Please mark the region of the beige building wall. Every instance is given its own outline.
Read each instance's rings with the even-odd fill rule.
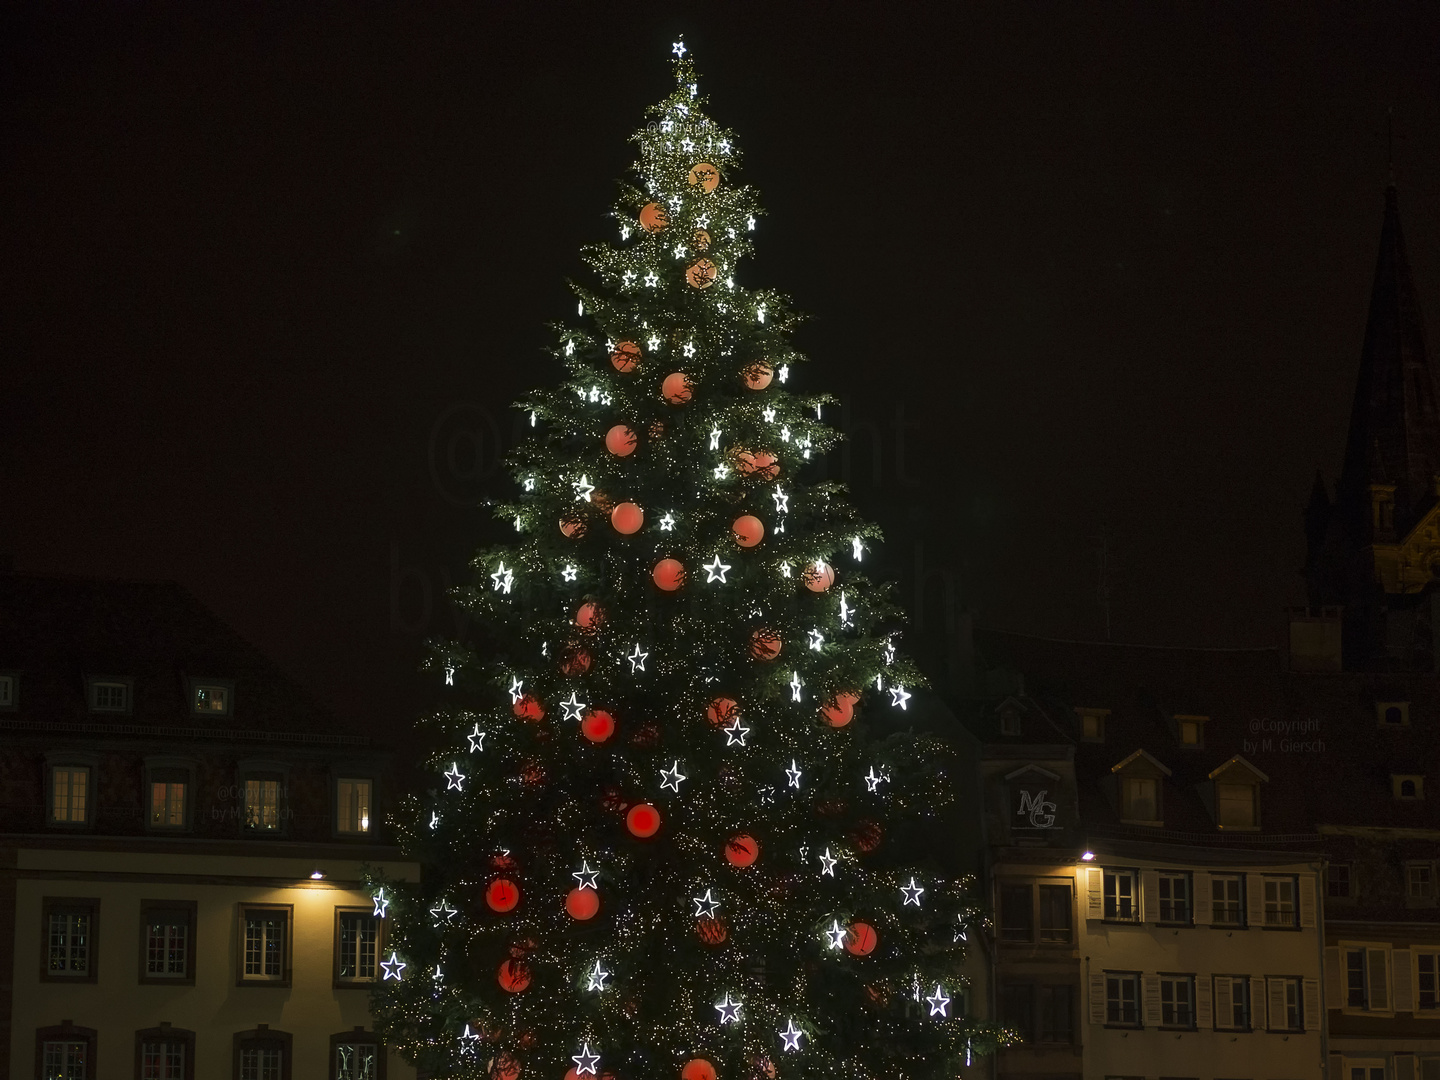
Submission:
[[[336,907],[371,907],[360,884],[362,863],[356,859],[215,854],[186,855],[53,849],[21,849],[17,854],[16,936],[10,1077],[35,1077],[35,1031],[68,1020],[97,1031],[95,1078],[116,1080],[135,1076],[135,1032],[165,1023],[195,1032],[195,1078],[222,1080],[233,1076],[233,1034],[263,1025],[292,1034],[293,1080],[319,1080],[335,1074],[329,1060],[330,1036],[361,1026],[371,1031],[367,989],[333,987]],[[197,903],[195,983],[190,987],[141,984],[141,900],[183,900]],[[43,900],[49,896],[99,899],[96,982],[73,984],[44,980]],[[241,903],[293,904],[292,986],[236,986]],[[414,863],[396,862],[373,867],[395,879],[418,880]],[[413,1080],[414,1070],[392,1053],[388,1058],[388,1080]],[[317,868],[325,873],[324,880],[311,880]]]

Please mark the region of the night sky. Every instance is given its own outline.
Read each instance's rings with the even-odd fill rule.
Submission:
[[[810,316],[797,341],[812,359],[797,390],[831,390],[846,403],[827,417],[855,433],[853,452],[825,463],[889,537],[880,555],[907,607],[923,609],[910,645],[933,664],[957,610],[989,625],[1060,637],[1104,637],[1098,556],[1105,535],[1113,638],[1180,646],[1278,644],[1286,605],[1303,602],[1301,512],[1317,465],[1333,481],[1343,449],[1387,182],[1387,110],[1402,219],[1434,353],[1440,306],[1440,9],[1432,4],[964,4],[941,19],[918,5],[691,3],[684,6],[286,3],[6,5],[0,32],[0,546],[20,570],[179,580],[357,726],[408,721],[416,710],[420,641],[457,629],[444,593],[492,527],[480,500],[512,491],[494,459],[516,430],[510,400],[557,375],[546,325],[575,313],[565,277],[584,277],[578,246],[616,235],[609,203],[635,152],[627,139],[670,86],[669,45],[683,31],[716,121],[735,130],[767,209],[743,283],[781,288]]]

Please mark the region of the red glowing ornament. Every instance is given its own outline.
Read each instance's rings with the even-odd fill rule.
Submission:
[[[745,548],[750,548],[759,544],[764,535],[764,526],[760,519],[752,515],[743,515],[732,522],[732,533],[738,545]]]
[[[668,558],[658,561],[652,573],[652,577],[656,585],[664,591],[675,591],[681,588],[684,583],[686,575],[683,565],[677,560]]]
[[[770,364],[763,361],[759,361],[748,366],[741,372],[746,385],[749,389],[756,390],[764,389],[771,384],[773,377],[773,369]]]
[[[834,584],[835,576],[834,569],[825,562],[817,560],[802,572],[801,579],[806,588],[817,593],[826,591]]]
[[[845,700],[841,700],[841,695],[837,694],[822,705],[820,711],[825,721],[832,727],[839,728],[847,725],[853,720],[853,706],[847,694]]]
[[[738,472],[746,476],[753,476],[767,481],[776,479],[780,473],[780,465],[775,455],[766,451],[755,451],[739,450],[734,455]]]
[[[712,1062],[702,1058],[694,1058],[687,1062],[682,1068],[680,1076],[682,1080],[717,1080],[717,1074]]]
[[[646,232],[654,234],[664,230],[669,224],[668,214],[662,205],[656,202],[650,202],[643,207],[639,214],[639,223]]]
[[[520,896],[520,891],[517,885],[509,879],[501,877],[491,882],[487,888],[485,896],[487,905],[496,912],[505,913],[514,909],[518,903]]]
[[[628,456],[636,449],[638,442],[636,434],[632,428],[624,424],[618,424],[610,428],[605,437],[605,444],[608,451],[615,456],[624,457]]]
[[[490,1080],[517,1080],[521,1074],[522,1068],[518,1059],[508,1052],[502,1052],[490,1063],[489,1070]]]
[[[689,402],[693,395],[693,384],[688,375],[682,372],[675,372],[665,377],[662,383],[661,393],[664,400],[673,405],[680,405]]]
[[[715,918],[702,918],[697,921],[696,931],[702,942],[707,945],[716,946],[724,943],[729,935],[726,925],[722,920]]]
[[[781,640],[778,634],[767,628],[762,627],[753,631],[750,637],[749,652],[754,659],[767,662],[775,660],[781,652]]]
[[[596,743],[603,743],[613,736],[616,728],[615,722],[612,716],[604,710],[593,709],[587,711],[581,722],[581,733],[587,739]]]
[[[738,834],[725,843],[725,857],[730,864],[739,868],[751,866],[758,858],[760,847],[758,842],[752,837],[746,834]]]
[[[650,804],[642,803],[631,807],[627,814],[626,820],[627,828],[633,835],[639,838],[648,838],[654,836],[660,828],[661,818],[658,810]]]
[[[707,288],[714,283],[719,268],[709,259],[702,258],[691,264],[686,270],[686,280],[693,287],[699,289]]]
[[[878,848],[883,837],[882,829],[876,822],[866,819],[858,822],[851,834],[851,839],[857,850],[863,854],[869,854]]]
[[[591,919],[597,914],[600,905],[598,893],[595,889],[574,888],[568,893],[565,904],[567,912],[571,917],[578,921],[585,921]]]
[[[584,520],[577,515],[573,514],[560,519],[559,524],[560,530],[567,538],[578,539],[584,536],[587,530],[587,526]]]
[[[497,977],[501,988],[511,993],[519,993],[525,990],[531,983],[531,975],[528,963],[512,958],[502,962],[499,967]]]
[[[875,948],[878,942],[878,937],[873,927],[869,924],[862,921],[857,921],[850,926],[846,933],[844,944],[845,949],[853,955],[862,956],[870,954]]]
[[[644,523],[644,512],[637,504],[630,502],[625,502],[617,505],[611,513],[611,522],[616,531],[623,535],[631,535],[639,531]]]
[[[585,674],[590,669],[592,661],[588,652],[583,649],[577,648],[568,651],[562,660],[561,667],[562,673],[568,676],[577,677]]]
[[[611,354],[610,361],[615,369],[622,373],[632,372],[638,365],[642,355],[642,351],[634,342],[624,341],[617,344]]]
[[[694,165],[690,170],[688,176],[690,184],[697,185],[704,191],[708,193],[715,191],[720,181],[719,170],[714,164],[702,161]]]
[[[712,725],[719,726],[730,723],[738,714],[738,703],[732,699],[725,697],[717,697],[707,706],[706,717]]]
[[[543,719],[546,714],[544,708],[533,695],[525,694],[512,705],[512,710],[517,717],[530,722],[537,722]]]
[[[594,631],[599,630],[605,619],[604,610],[596,603],[592,601],[587,601],[578,608],[574,621],[581,628]]]

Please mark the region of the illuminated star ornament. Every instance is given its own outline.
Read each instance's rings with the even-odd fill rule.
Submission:
[[[442,774],[447,778],[447,791],[452,790],[463,791],[463,782],[466,778],[465,774],[461,773],[457,763],[452,762],[451,769]]]
[[[792,1017],[788,1022],[787,1029],[778,1033],[784,1042],[783,1050],[788,1051],[800,1050],[799,1042],[805,1033],[795,1027]]]
[[[570,720],[579,721],[586,706],[578,700],[576,692],[572,691],[569,699],[559,703],[564,713],[564,720]]]
[[[709,435],[710,441],[709,450],[718,450],[719,446],[719,441],[722,434],[721,430],[717,427],[712,429]]]
[[[658,283],[658,276],[652,271],[645,276],[644,280],[647,287],[654,288]]]
[[[671,770],[662,770],[660,774],[662,778],[662,790],[669,789],[678,794],[680,790],[680,785],[687,777],[679,772],[677,758],[672,765]]]
[[[458,912],[458,910],[449,905],[447,900],[442,898],[438,905],[429,909],[432,916],[435,920],[437,927],[442,923],[450,923]]]
[[[385,918],[387,909],[390,901],[385,895],[382,887],[373,898],[374,909],[372,915],[378,918]]]
[[[440,818],[437,812],[432,812],[429,826],[432,831],[437,827],[440,820]]]
[[[567,564],[561,571],[562,579],[567,582],[573,582],[577,579],[578,571],[573,565]]]
[[[605,981],[612,974],[602,968],[601,963],[597,958],[594,969],[588,975],[587,991],[603,991],[607,989]]]
[[[468,1023],[458,1038],[460,1045],[460,1052],[462,1056],[474,1056],[477,1051],[477,1046],[480,1040],[479,1034],[472,1032]]]
[[[597,879],[599,870],[589,868],[587,860],[582,860],[582,866],[580,870],[571,874],[577,881],[579,889],[597,889]]]
[[[511,591],[514,580],[513,571],[505,569],[502,559],[497,570],[491,576],[495,591],[502,591],[508,595]]]
[[[925,999],[930,1006],[930,1016],[937,1016],[946,1017],[951,1000],[945,993],[942,986],[937,984],[934,994]]]
[[[789,496],[781,489],[777,487],[772,493],[772,498],[775,503],[777,513],[788,512],[788,500]]]
[[[920,898],[925,889],[916,885],[915,878],[912,876],[908,885],[901,887],[901,891],[904,896],[902,906],[914,904],[918,909],[921,905]]]
[[[597,1075],[597,1068],[600,1055],[592,1053],[587,1042],[582,1045],[582,1050],[580,1054],[572,1056],[572,1061],[576,1062],[576,1075]]]
[[[898,706],[902,711],[906,709],[906,703],[912,695],[904,690],[903,686],[896,685],[888,690],[892,696],[892,706]]]
[[[742,726],[741,719],[737,716],[730,725],[722,729],[727,736],[727,747],[739,744],[742,748],[746,746],[745,739],[751,729]]]
[[[454,685],[454,676],[455,670],[453,666],[447,665],[444,670],[445,674],[445,685],[450,686]]]
[[[682,40],[678,41],[672,45],[672,51],[677,58],[682,58],[687,50]]]
[[[868,792],[875,793],[880,783],[885,782],[888,778],[883,775],[877,775],[872,766],[866,776],[863,778],[867,785]]]
[[[518,703],[524,695],[523,692],[523,681],[517,678],[512,677],[512,683],[509,689],[512,705]]]
[[[483,751],[483,743],[486,733],[481,731],[477,722],[474,726],[473,731],[466,736],[469,742],[469,750],[471,753]]]
[[[648,652],[642,651],[640,644],[636,643],[634,651],[627,658],[631,664],[631,674],[645,671],[645,661],[648,657]]]
[[[791,766],[786,771],[789,781],[788,786],[799,789],[802,771],[798,766],[796,760],[792,759]]]
[[[768,407],[762,411],[762,416],[765,422],[773,422],[777,411],[773,408]]]
[[[686,358],[692,358],[695,354],[695,349],[692,343],[687,342],[682,351]],[[683,253],[683,247],[682,249],[682,255]]]
[[[403,970],[408,964],[399,960],[396,952],[392,951],[391,958],[387,961],[381,961],[383,972],[382,981],[389,979],[400,981]]]
[[[729,472],[728,466],[724,464],[720,464],[715,467],[713,471],[715,479],[720,480],[725,478]]]
[[[668,512],[659,520],[659,526],[662,531],[674,531],[675,520],[672,513]]]
[[[824,637],[818,629],[813,629],[807,632],[810,640],[808,645],[812,650],[821,651],[823,645]]]
[[[703,897],[692,897],[692,901],[696,906],[695,918],[714,918],[720,902],[712,897],[712,890],[708,889]]]
[[[588,480],[588,475],[582,475],[579,481],[573,485],[576,491],[576,501],[582,501],[589,502],[591,499],[591,495],[594,490],[594,485],[590,484]]]
[[[843,947],[847,932],[840,925],[837,919],[832,921],[832,926],[829,930],[825,931],[825,935],[829,940],[830,947],[835,950],[839,950]]]
[[[856,536],[852,538],[852,552],[853,558],[857,561],[861,561],[863,550],[861,537]]]
[[[728,991],[723,1001],[714,1006],[719,1013],[719,1022],[722,1026],[727,1023],[740,1023],[739,1011],[743,1003],[731,1000]]]
[[[701,567],[707,572],[707,583],[717,581],[726,583],[725,575],[733,567],[722,563],[718,553],[711,564],[706,564]]]
[[[828,847],[823,851],[825,852],[818,857],[822,865],[821,876],[835,876],[834,870],[838,859],[832,856]]]
[[[792,701],[799,702],[802,700],[802,688],[803,684],[797,671],[792,671],[792,679],[789,684],[792,694]]]

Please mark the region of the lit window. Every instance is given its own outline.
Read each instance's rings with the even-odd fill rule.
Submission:
[[[87,1080],[89,1074],[87,1068],[89,1042],[84,1040],[70,1039],[44,1040],[42,1051],[42,1057],[45,1080]]]
[[[1222,828],[1252,828],[1256,825],[1255,803],[1256,787],[1246,784],[1233,784],[1216,782],[1217,815],[1219,824]]]
[[[1266,877],[1264,881],[1264,897],[1265,925],[1275,927],[1296,927],[1295,888],[1295,879],[1290,877]]]
[[[1161,1020],[1162,1026],[1189,1028],[1194,1027],[1194,975],[1181,975],[1179,976],[1162,976],[1160,982],[1162,1015]]]
[[[149,823],[152,827],[163,828],[183,828],[186,824],[186,795],[187,785],[184,779],[157,779],[158,771],[153,773],[150,785],[150,802]]]
[[[1080,728],[1081,736],[1084,741],[1103,742],[1105,737],[1106,718],[1110,715],[1108,710],[1089,708],[1080,708],[1076,710],[1080,719]]]
[[[1245,923],[1245,911],[1243,893],[1244,880],[1240,875],[1228,875],[1214,874],[1211,879],[1212,891],[1212,924],[1222,926],[1242,927]]]
[[[1159,922],[1189,924],[1191,920],[1190,899],[1190,879],[1187,873],[1160,873],[1158,883],[1160,908]]]
[[[191,978],[193,911],[181,908],[168,909],[158,906],[146,909],[143,918],[145,957],[144,978],[170,980]]]
[[[279,779],[259,778],[247,778],[244,783],[245,799],[245,828],[260,831],[277,831],[280,825],[280,799],[281,785]]]
[[[289,910],[275,907],[254,907],[246,906],[241,908],[241,975],[243,980],[261,983],[284,984],[289,980],[288,964]]]
[[[92,711],[123,712],[128,709],[128,685],[122,682],[104,682],[96,681],[91,684],[91,707]]]
[[[87,820],[88,788],[90,772],[89,767],[69,765],[51,768],[51,822],[59,824],[84,824]]]
[[[1116,870],[1105,870],[1103,879],[1104,891],[1104,918],[1113,921],[1138,921],[1139,917],[1138,905],[1136,901],[1135,876],[1134,871]]]
[[[198,715],[228,715],[230,706],[230,692],[228,686],[206,683],[193,683],[192,688],[192,711]]]
[[[336,1042],[334,1056],[334,1080],[377,1080],[378,1074],[379,1048],[374,1042],[349,1040]]]
[[[1140,975],[1133,973],[1122,974],[1116,973],[1106,973],[1106,1023],[1114,1025],[1139,1026],[1140,1022],[1138,1005]]]
[[[1180,740],[1183,745],[1194,745],[1198,744],[1199,738],[1199,726],[1197,722],[1193,721],[1182,721],[1180,724]]]
[[[355,834],[366,834],[370,832],[371,820],[371,781],[367,779],[342,779],[337,780],[337,829],[340,833]]]
[[[337,911],[336,980],[347,983],[373,983],[377,976],[380,931],[379,920],[363,909]]]
[[[1128,820],[1151,822],[1158,820],[1157,805],[1157,781],[1152,778],[1124,778],[1123,782],[1123,797],[1122,818]]]
[[[94,947],[93,932],[96,913],[93,903],[57,901],[47,904],[45,913],[47,953],[46,975],[50,978],[76,978],[90,980],[94,977]]]

